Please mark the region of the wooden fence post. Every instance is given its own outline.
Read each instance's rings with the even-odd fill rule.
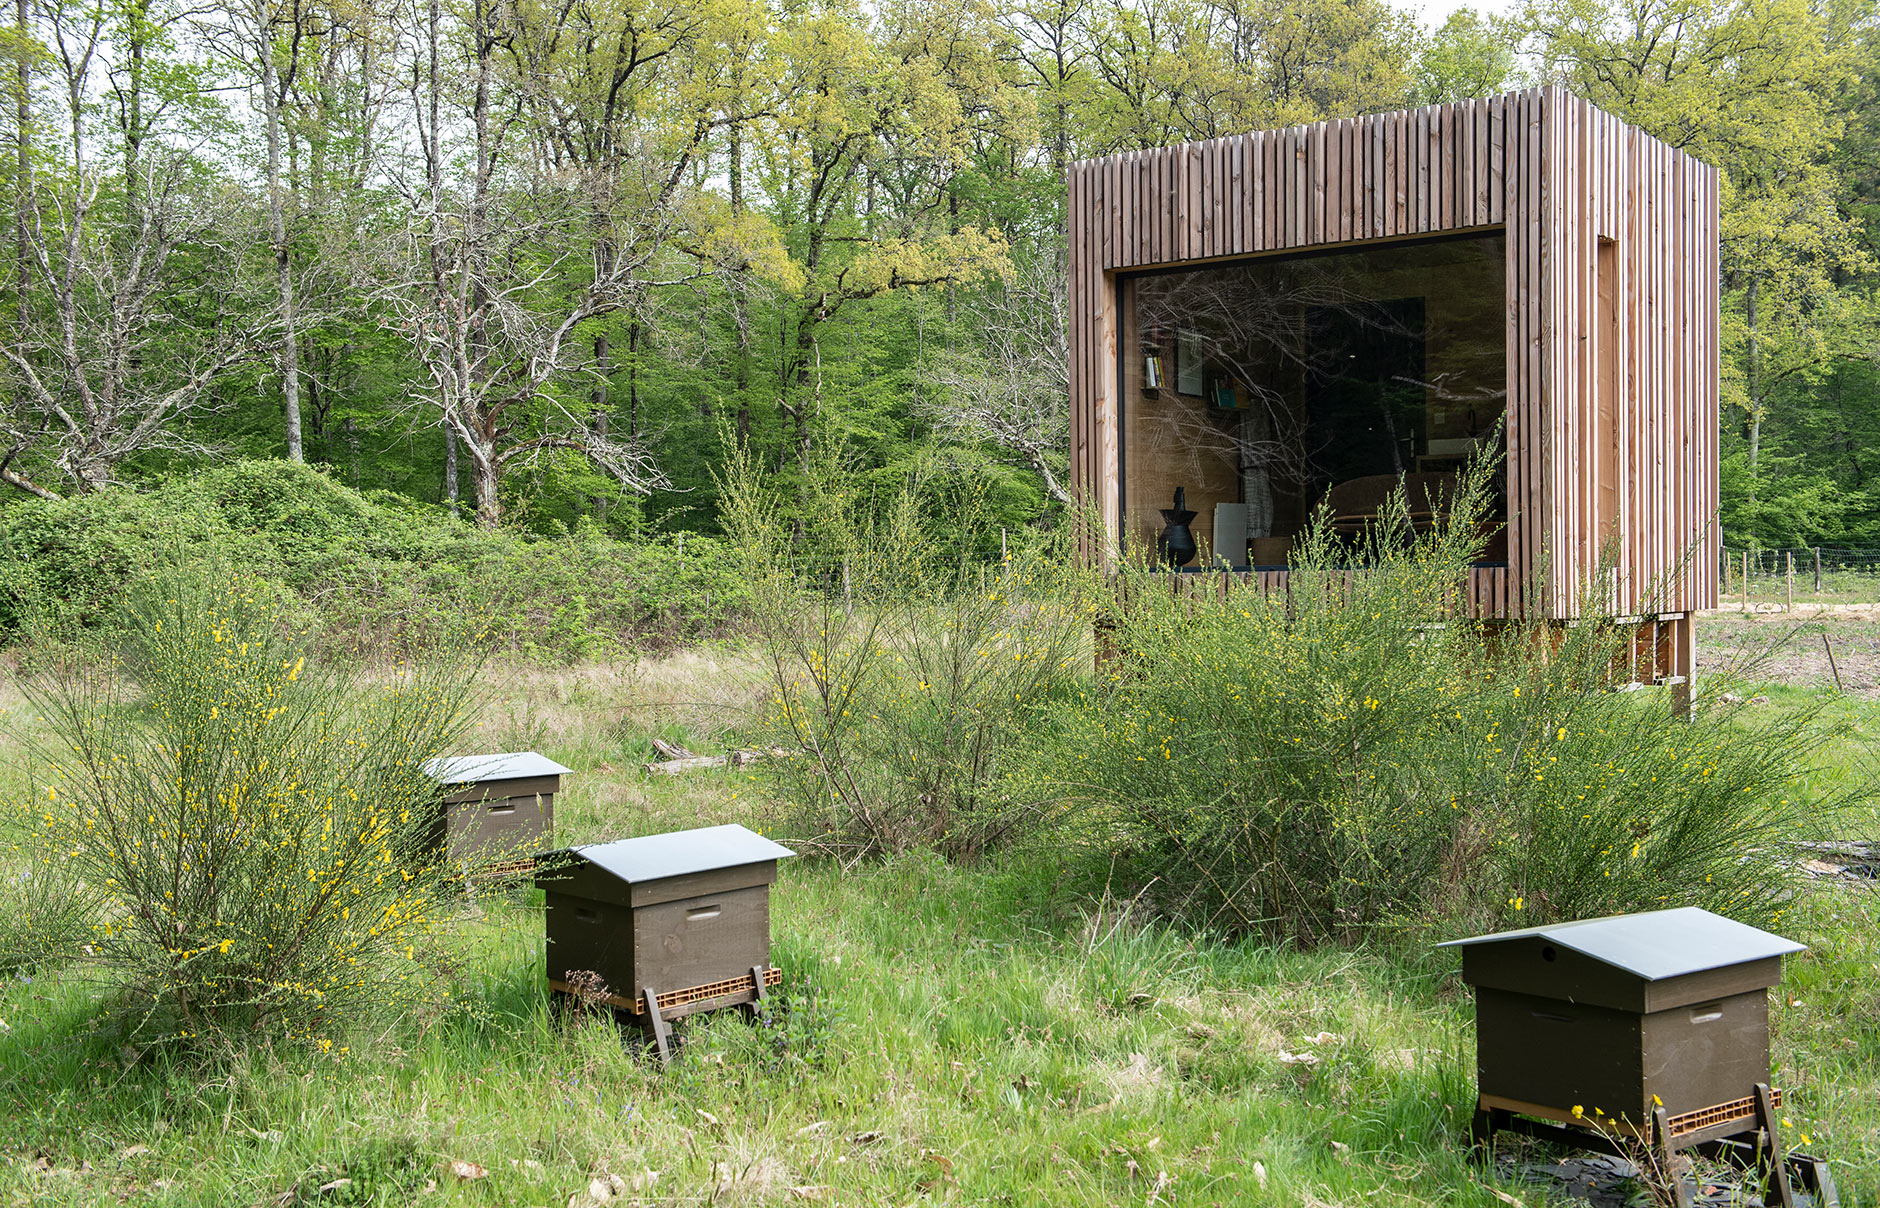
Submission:
[[[1750,551],[1746,550],[1743,556],[1743,573],[1741,586],[1742,600],[1742,611],[1749,612],[1750,608]]]
[[[1813,547],[1814,577],[1814,591],[1818,596],[1822,591],[1822,570],[1821,547]]]
[[[1786,569],[1785,573],[1786,591],[1786,600],[1785,611],[1792,612],[1793,608],[1794,582],[1794,568],[1792,551],[1785,551],[1785,557]]]

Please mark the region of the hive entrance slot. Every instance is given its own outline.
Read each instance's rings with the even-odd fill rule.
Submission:
[[[1690,1009],[1690,1020],[1694,1025],[1713,1021],[1723,1018],[1723,1011],[1721,1002],[1712,1002],[1695,1006]]]
[[[699,922],[718,917],[721,912],[721,907],[715,904],[713,905],[691,908],[687,910],[686,916],[687,922]]]

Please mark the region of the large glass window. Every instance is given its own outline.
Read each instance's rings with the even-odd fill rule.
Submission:
[[[1466,456],[1495,435],[1506,401],[1504,241],[1498,233],[1303,255],[1128,277],[1122,282],[1122,502],[1127,532],[1152,545],[1180,487],[1199,551],[1191,566],[1285,566],[1292,540],[1323,500],[1339,531],[1355,535],[1400,482],[1420,524],[1439,514]],[[1505,536],[1490,539],[1484,561],[1505,562]]]

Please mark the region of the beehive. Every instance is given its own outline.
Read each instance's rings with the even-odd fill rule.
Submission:
[[[664,1022],[700,1011],[756,1002],[781,976],[769,963],[769,888],[777,876],[777,862],[794,852],[737,824],[622,840],[555,853],[538,879],[547,896],[547,974],[551,990],[600,1000],[651,1025],[665,1053]]]
[[[439,842],[452,862],[499,856],[515,856],[539,850],[552,842],[553,801],[569,769],[537,753],[521,752],[442,757],[425,762],[422,770],[444,786]]]
[[[1805,946],[1697,908],[1682,908],[1574,922],[1468,938],[1445,945],[1462,949],[1463,977],[1476,991],[1479,1089],[1482,1104],[1545,1118],[1576,1119],[1574,1110],[1642,1124],[1660,1104],[1672,1119],[1750,1098],[1754,1085],[1770,1081],[1767,990],[1781,979],[1781,958]]]

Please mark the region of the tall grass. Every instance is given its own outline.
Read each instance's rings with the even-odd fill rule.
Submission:
[[[1596,613],[1575,627],[1471,622],[1455,605],[1481,538],[1486,467],[1477,467],[1443,526],[1412,533],[1398,499],[1354,545],[1339,538],[1319,516],[1296,552],[1289,592],[1269,595],[1251,583],[1196,594],[1137,559],[1123,562],[1115,657],[1096,692],[1061,710],[1032,747],[1038,793],[1058,784],[1112,823],[1093,837],[1122,851],[1160,909],[1194,923],[1309,943],[1359,940],[1378,928],[1444,921],[1449,930],[1593,915],[1688,903],[1767,923],[1778,914],[1788,878],[1779,843],[1807,826],[1800,778],[1819,740],[1805,710],[1745,726],[1731,708],[1708,699],[1689,722],[1677,720],[1663,691],[1613,692],[1612,668],[1622,663],[1629,631]]]
[[[743,454],[731,456],[720,486],[728,530],[745,556],[754,624],[772,692],[758,731],[780,757],[767,764],[772,782],[789,804],[797,839],[845,855],[889,853],[930,846],[956,859],[982,855],[1041,825],[1037,812],[1002,795],[998,784],[1034,713],[1086,674],[1093,601],[1061,534],[996,533],[975,510],[971,496],[954,500],[948,526],[984,543],[939,544],[928,531],[938,499],[929,470],[919,466],[900,489],[880,498],[857,494],[836,457],[826,454],[793,484],[797,507],[815,519],[803,530],[788,525],[776,489]]]
[[[260,1043],[210,1072],[157,1050],[133,1057],[96,1020],[95,985],[63,976],[0,981],[0,1202],[43,1204],[481,1203],[563,1205],[618,1177],[621,1204],[949,1203],[1351,1205],[1498,1207],[1497,1190],[1534,1206],[1563,1196],[1470,1160],[1466,1126],[1474,1101],[1471,1002],[1447,958],[1381,944],[1307,949],[1162,925],[1110,898],[1053,844],[961,866],[926,851],[842,868],[830,861],[787,861],[772,892],[773,957],[787,975],[773,1027],[726,1012],[690,1018],[683,1059],[667,1070],[602,1020],[550,1013],[543,983],[539,908],[482,898],[452,995],[475,1007],[344,1056]],[[568,844],[730,820],[763,826],[774,808],[739,771],[671,777],[644,774],[639,721],[659,726],[701,701],[745,702],[754,667],[689,657],[640,664],[630,675],[490,667],[484,749],[510,747],[502,715],[524,716],[543,752],[579,770],[556,799],[558,837]],[[1872,974],[1875,903],[1824,881],[1799,895],[1782,928],[1812,948],[1786,961],[1784,991],[1770,1000],[1776,1081],[1786,1092],[1784,1140],[1828,1155],[1849,1208],[1880,1201],[1880,986]],[[476,1162],[488,1177],[460,1180],[450,1161]]]

